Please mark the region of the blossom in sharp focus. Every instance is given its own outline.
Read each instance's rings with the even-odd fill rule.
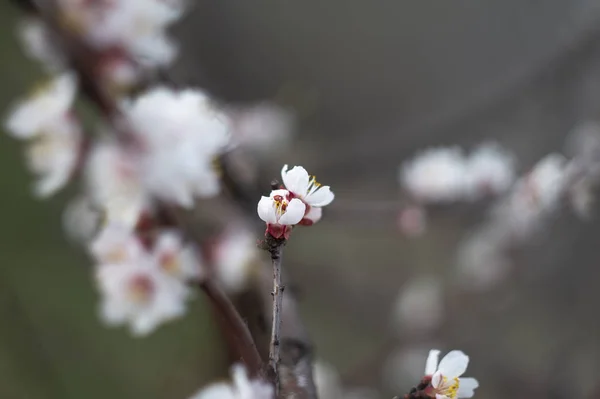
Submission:
[[[480,146],[467,158],[467,175],[469,196],[473,199],[478,199],[490,195],[497,195],[502,193],[510,188],[515,178],[515,158],[507,151],[495,143],[488,143]]]
[[[193,246],[184,243],[183,239],[179,233],[175,231],[168,230],[160,232],[153,249],[153,256],[156,263],[165,273],[184,282],[201,279],[203,273],[202,266]]]
[[[182,316],[186,309],[186,301],[189,296],[189,292],[186,286],[180,281],[171,277],[162,271],[148,256],[135,262],[116,264],[110,264],[100,265],[97,269],[96,279],[101,296],[100,314],[103,321],[109,325],[115,326],[128,324],[132,333],[137,336],[147,335],[155,329],[158,325]]]
[[[92,149],[87,161],[85,177],[89,196],[92,202],[104,212],[107,223],[120,223],[131,227],[135,226],[142,212],[148,205],[149,200],[146,192],[143,187],[135,154],[125,150],[116,142],[105,140],[97,143]]]
[[[269,197],[263,196],[258,204],[257,210],[260,218],[267,223],[267,233],[271,234],[274,238],[279,238],[283,237],[287,239],[291,231],[291,226],[298,224],[304,218],[306,206],[300,199],[296,198],[287,190],[280,189],[272,191]]]
[[[231,368],[232,383],[215,383],[208,386],[195,394],[189,399],[272,399],[274,394],[272,385],[259,379],[250,379],[245,368],[241,365],[237,364]]]
[[[53,80],[45,87],[37,92],[29,99],[18,104],[8,118],[6,122],[6,128],[16,138],[30,141],[26,154],[28,166],[39,178],[35,187],[36,194],[41,197],[50,196],[67,184],[77,166],[82,144],[82,133],[79,125],[70,112],[76,94],[76,80],[71,74],[63,74]]]
[[[319,221],[322,216],[322,207],[331,203],[335,197],[329,186],[323,186],[317,182],[315,176],[309,176],[308,172],[301,166],[296,166],[288,170],[288,165],[284,165],[281,172],[282,179],[285,187],[292,195],[292,197],[301,199],[306,204],[306,212],[301,224],[306,225],[311,225]]]
[[[426,150],[413,159],[404,163],[400,169],[399,176],[400,182],[404,189],[418,201],[427,202],[449,202],[463,199],[468,188],[467,171],[467,165],[462,151],[457,147],[451,148],[434,148]]]
[[[136,262],[143,257],[145,251],[141,242],[131,229],[126,225],[115,223],[110,223],[103,228],[89,246],[90,253],[95,259],[98,264],[119,264],[131,262]]]
[[[431,385],[425,390],[429,395],[438,399],[470,398],[474,395],[474,391],[479,385],[478,381],[473,378],[460,378],[465,372],[469,362],[469,357],[459,350],[454,350],[450,352],[438,363],[440,350],[431,350],[427,359],[425,371],[426,376],[431,376]]]
[[[139,163],[144,185],[151,194],[167,202],[172,202],[185,207],[191,207],[195,197],[210,197],[216,195],[220,189],[219,177],[214,165],[215,159],[224,151],[230,140],[229,124],[226,116],[214,108],[206,94],[198,90],[190,90],[176,91],[168,88],[161,87],[151,90],[132,101],[123,104],[124,111],[130,122],[139,143]]]

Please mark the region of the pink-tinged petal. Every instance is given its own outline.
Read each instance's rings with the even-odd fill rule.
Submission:
[[[471,398],[474,394],[474,390],[479,387],[478,381],[474,378],[459,378],[459,388],[457,394],[458,398]]]
[[[299,166],[294,166],[291,170],[287,170],[289,165],[284,165],[281,172],[283,182],[287,190],[292,191],[295,195],[303,197],[307,194],[309,186],[309,176],[307,171],[303,167]]]
[[[443,377],[442,373],[438,371],[434,373],[431,380],[431,384],[433,388],[438,389],[443,381]]]
[[[303,218],[303,222],[304,221],[310,222],[305,224],[310,225],[311,225],[319,221],[322,217],[322,208],[314,207],[310,207],[310,208]]]
[[[439,365],[438,370],[445,376],[450,379],[461,376],[466,370],[469,362],[469,357],[461,351],[455,350],[448,353],[441,361]]]
[[[271,198],[263,196],[259,202],[257,207],[257,211],[260,218],[267,223],[271,223],[273,224],[277,223],[277,219],[275,207]]]
[[[312,206],[319,207],[325,206],[329,204],[333,201],[335,197],[333,191],[332,193],[329,186],[323,186],[318,189],[310,194],[311,195],[306,196],[305,200],[308,204]]]
[[[427,358],[425,369],[425,375],[432,375],[436,372],[439,360],[439,358],[440,350],[433,349],[432,351],[431,349]]]
[[[284,214],[279,218],[279,223],[283,225],[295,225],[299,223],[302,219],[304,217],[306,206],[300,199],[294,198],[289,203]]]

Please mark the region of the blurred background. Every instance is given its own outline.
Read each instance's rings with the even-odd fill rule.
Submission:
[[[265,182],[278,175],[281,163],[301,164],[335,190],[336,201],[317,229],[298,231],[286,252],[286,265],[300,289],[302,313],[316,345],[318,358],[336,368],[350,385],[373,387],[383,399],[406,392],[417,383],[429,348],[461,349],[472,357],[468,374],[479,379],[478,398],[599,398],[600,326],[597,315],[600,256],[595,245],[600,229],[597,217],[583,223],[567,212],[556,215],[543,231],[514,254],[514,266],[506,279],[487,290],[474,292],[460,288],[453,273],[457,244],[486,214],[479,207],[447,209],[435,214],[424,237],[409,239],[398,231],[395,212],[378,209],[347,213],[348,205],[368,201],[392,202],[398,200],[397,166],[426,146],[458,144],[469,148],[491,138],[517,154],[521,172],[547,153],[562,150],[568,133],[582,123],[600,117],[600,4],[593,0],[536,0],[412,2],[338,0],[320,1],[260,0],[250,1],[200,1],[174,32],[182,47],[180,60],[172,72],[177,81],[203,86],[225,102],[246,103],[268,99],[297,110],[300,125],[291,147],[264,159]],[[0,397],[9,399],[184,398],[222,373],[225,362],[214,324],[199,297],[184,320],[166,325],[146,339],[133,339],[125,330],[104,328],[96,316],[96,299],[85,254],[63,236],[60,213],[75,189],[42,204],[30,195],[30,177],[23,164],[20,144],[4,136],[0,150],[3,207],[0,216]],[[394,299],[407,281],[424,274],[442,276],[447,283],[445,321],[433,331],[415,334],[393,328]],[[8,3],[0,4],[0,43],[3,59],[0,65],[0,106],[4,110],[42,75],[36,65],[23,57],[14,34],[19,15]],[[390,367],[399,352],[414,360],[408,366]]]

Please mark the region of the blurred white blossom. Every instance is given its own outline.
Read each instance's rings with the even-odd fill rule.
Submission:
[[[17,104],[6,121],[6,129],[15,137],[22,140],[30,140],[26,153],[28,166],[34,174],[40,176],[35,186],[35,194],[41,197],[48,197],[65,186],[69,181],[77,165],[82,145],[82,135],[81,128],[70,112],[74,101],[77,86],[74,76],[67,74],[63,74],[38,91],[29,99]]]
[[[294,115],[289,111],[277,105],[268,103],[263,103],[253,106],[236,109],[232,109],[228,112],[232,121],[232,130],[235,142],[240,145],[258,152],[280,151],[290,143],[294,126]]]
[[[341,399],[345,397],[341,381],[341,377],[335,367],[323,361],[318,360],[314,363],[313,370],[314,382],[317,389],[317,396],[321,399]]]
[[[20,39],[26,55],[40,62],[44,68],[51,72],[55,72],[61,69],[65,63],[62,55],[54,45],[50,41],[48,29],[46,25],[41,19],[34,17],[30,17],[23,20],[20,25],[18,31]]]
[[[435,394],[436,399],[470,398],[474,395],[474,391],[479,385],[478,381],[473,378],[460,378],[466,370],[469,362],[469,357],[459,350],[454,350],[445,355],[438,364],[440,350],[431,350],[426,362],[425,375],[431,376],[431,380],[432,394]]]
[[[186,309],[186,301],[189,295],[188,289],[184,283],[171,277],[154,264],[150,257],[145,256],[132,262],[99,265],[97,269],[96,278],[102,299],[100,309],[102,320],[109,325],[119,325],[128,324],[132,333],[137,336],[147,335],[155,329],[158,325],[182,316]]]
[[[250,379],[245,368],[241,365],[237,364],[231,368],[232,383],[223,383],[225,382],[211,384],[195,394],[189,399],[273,399],[274,391],[272,385],[259,379]]]
[[[198,90],[189,90],[177,91],[162,87],[151,90],[131,102],[124,103],[123,107],[139,141],[139,169],[143,172],[141,176],[144,186],[153,196],[168,202],[173,202],[181,206],[190,207],[194,204],[194,196],[207,197],[216,195],[220,189],[219,177],[214,166],[214,159],[229,145],[230,135],[228,121],[224,114],[214,108],[206,94]]]
[[[508,190],[513,184],[515,177],[515,157],[496,143],[487,143],[480,146],[471,153],[467,160],[467,179],[468,195],[473,199],[477,199],[489,195],[498,195]]]
[[[180,233],[175,230],[166,230],[160,232],[153,249],[153,256],[156,263],[165,273],[184,282],[197,280],[201,278],[203,274],[203,268],[200,262],[200,258],[192,245],[183,243],[183,238]]]
[[[223,236],[219,237],[214,249],[213,256],[215,276],[227,292],[233,293],[237,293],[243,290],[247,285],[248,281],[253,269],[259,261],[259,251],[257,247],[257,242],[254,234],[243,228],[230,228]]]
[[[81,195],[68,202],[62,216],[62,221],[63,227],[68,238],[76,242],[85,243],[89,242],[96,235],[101,219],[101,214],[88,197]]]
[[[402,332],[407,331],[420,334],[428,332],[437,327],[443,320],[444,308],[443,289],[442,282],[434,276],[420,276],[406,282],[402,287],[395,302],[392,316],[396,329]]]
[[[467,187],[467,165],[462,150],[456,146],[449,148],[434,148],[423,151],[413,159],[401,165],[399,177],[401,184],[407,192],[411,194],[416,200],[426,202],[442,202],[455,201],[463,198]]]
[[[110,223],[103,227],[97,236],[90,244],[89,249],[98,264],[109,264],[132,263],[138,262],[142,258],[145,251],[141,242],[139,239],[128,226],[116,223]]]

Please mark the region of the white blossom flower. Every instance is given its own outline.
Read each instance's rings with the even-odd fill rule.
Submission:
[[[436,327],[441,323],[444,313],[442,285],[441,281],[433,276],[421,276],[410,280],[404,284],[396,300],[393,312],[393,316],[396,327],[401,331],[411,331],[419,333],[426,332]]]
[[[290,227],[299,223],[303,218],[305,214],[306,206],[300,199],[296,198],[287,190],[280,189],[272,191],[269,197],[263,196],[258,204],[257,210],[260,218],[267,223],[267,232],[277,239],[283,237],[287,239],[291,230]]]
[[[474,390],[480,385],[475,378],[460,378],[466,370],[469,362],[469,357],[459,350],[455,350],[448,353],[438,364],[438,360],[440,352],[439,350],[431,350],[426,362],[425,374],[431,377],[431,383],[432,391],[437,399],[471,398],[474,394]]]
[[[214,268],[215,276],[227,292],[237,293],[246,287],[253,268],[259,261],[259,253],[254,235],[248,231],[242,228],[233,228],[220,238],[214,249],[213,256]]]
[[[410,161],[404,163],[400,170],[399,178],[402,186],[417,200],[427,202],[447,202],[459,200],[464,198],[468,185],[467,174],[467,165],[462,151],[457,147],[450,148],[434,148],[426,150]]]
[[[513,156],[496,143],[487,143],[480,146],[468,157],[466,166],[468,175],[467,174],[469,196],[473,199],[478,199],[484,196],[492,194],[496,195],[504,192],[510,188],[515,178],[515,160]]]
[[[49,41],[49,32],[45,23],[39,18],[31,17],[23,20],[19,27],[18,33],[24,48],[26,55],[40,62],[48,71],[55,72],[62,68],[65,63],[62,55],[54,45]]]
[[[200,261],[193,246],[184,244],[182,236],[177,232],[172,230],[167,230],[160,233],[154,246],[153,254],[156,264],[166,273],[184,282],[186,281],[197,280],[201,278],[203,274],[203,270]]]
[[[80,126],[71,115],[70,111],[74,100],[76,85],[74,77],[68,74],[64,74],[51,81],[48,86],[37,92],[32,98],[17,105],[6,122],[6,128],[17,139],[32,140],[27,150],[27,163],[32,172],[39,176],[35,186],[35,194],[41,197],[50,196],[67,184],[77,166],[82,143],[82,135]]]
[[[294,123],[294,115],[290,112],[274,104],[263,103],[251,107],[247,107],[239,109],[233,109],[228,112],[232,121],[232,133],[236,142],[245,147],[260,152],[281,150],[289,144],[292,134]]]
[[[190,294],[187,288],[180,280],[172,278],[155,265],[149,257],[145,257],[134,262],[126,263],[101,265],[97,270],[97,282],[102,298],[100,313],[103,321],[109,325],[119,325],[128,324],[132,333],[137,336],[146,335],[155,329],[160,324],[182,316],[186,309],[186,300]]]
[[[559,154],[550,154],[545,157],[536,164],[526,178],[525,183],[530,194],[532,203],[537,207],[543,210],[553,210],[559,205],[560,199],[564,192],[567,181],[565,171],[566,171],[567,161],[565,157]]]
[[[96,144],[90,153],[86,167],[86,181],[90,198],[101,210],[105,212],[105,217],[108,223],[116,222],[132,227],[136,224],[142,211],[149,206],[149,200],[142,184],[139,170],[139,166],[136,162],[136,154],[127,151],[115,142],[106,140]]]
[[[91,253],[99,264],[120,264],[129,262],[134,263],[141,259],[145,252],[142,244],[138,238],[132,231],[129,226],[116,223],[110,223],[103,228],[95,239],[90,244],[89,248]]]
[[[294,197],[299,198],[307,205],[311,207],[322,207],[331,203],[334,199],[334,195],[329,186],[321,186],[321,184],[317,182],[314,176],[309,176],[308,172],[301,166],[294,166],[292,169],[288,170],[288,165],[284,165],[281,172],[282,179],[286,189],[294,195]]]
[[[207,197],[216,195],[220,188],[219,179],[213,164],[215,159],[226,147],[230,138],[228,122],[224,115],[213,108],[206,94],[196,90],[176,91],[160,87],[152,90],[139,97],[135,101],[124,104],[125,113],[132,124],[141,146],[140,163],[144,185],[151,194],[163,200],[176,203],[181,206],[192,207],[194,196]]]
[[[100,49],[115,47],[123,47],[138,62],[147,66],[165,66],[172,62],[177,52],[177,48],[166,36],[166,28],[180,17],[183,11],[183,2],[179,1],[147,0],[128,0],[97,2],[93,3],[79,0],[60,0],[62,10],[70,26],[81,32],[90,43]]]
[[[215,383],[208,386],[195,394],[189,399],[273,399],[274,391],[272,385],[265,382],[259,379],[250,379],[245,369],[242,365],[236,364],[231,368],[232,384],[224,383]]]

